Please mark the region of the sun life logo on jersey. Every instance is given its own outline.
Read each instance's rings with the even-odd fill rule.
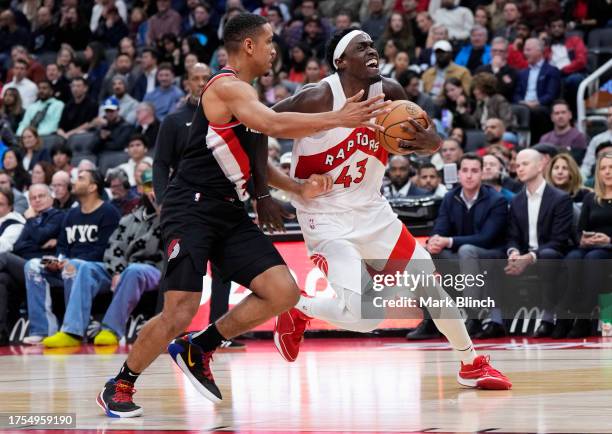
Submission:
[[[367,148],[372,152],[376,152],[380,146],[378,141],[374,140],[374,133],[368,130],[367,131],[357,131],[357,130],[350,135],[355,137],[347,140],[343,146],[332,154],[327,154],[325,158],[325,164],[330,166],[334,165],[335,160],[344,160],[351,156],[356,151],[355,147]]]

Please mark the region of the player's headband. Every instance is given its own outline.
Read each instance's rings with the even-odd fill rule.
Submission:
[[[363,35],[369,36],[368,34],[360,30],[353,30],[341,38],[334,51],[333,58],[333,64],[337,69],[337,63],[338,59],[342,56],[348,45],[356,36]]]

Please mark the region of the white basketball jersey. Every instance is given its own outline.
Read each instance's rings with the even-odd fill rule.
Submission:
[[[291,177],[299,181],[307,179],[311,174],[329,174],[333,179],[333,188],[329,193],[310,200],[294,197],[293,204],[297,210],[309,213],[335,213],[365,208],[386,203],[380,192],[388,157],[387,151],[376,141],[375,132],[365,127],[355,128],[335,128],[316,135],[295,140],[292,153]],[[334,74],[322,80],[328,83],[333,94],[333,110],[338,110],[345,104],[346,98],[338,74]],[[369,86],[368,98],[382,93],[382,80]]]

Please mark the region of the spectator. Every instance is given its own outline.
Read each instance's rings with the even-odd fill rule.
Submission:
[[[560,74],[558,69],[547,63],[543,57],[543,42],[536,38],[530,38],[525,43],[524,52],[530,67],[519,73],[513,101],[528,106],[530,111],[532,143],[537,143],[542,135],[550,129],[550,105],[558,98],[560,90]]]
[[[151,102],[143,102],[138,105],[136,111],[136,133],[145,136],[147,140],[147,143],[155,143],[160,126],[160,122],[156,117],[155,112],[155,108]],[[155,149],[151,149],[152,152]]]
[[[173,84],[174,80],[174,74],[172,68],[169,64],[163,64],[158,68],[157,77],[159,85],[155,90],[145,95],[143,102],[150,102],[154,105],[155,109],[156,118],[161,121],[169,113],[174,109],[176,105],[184,95],[182,91],[178,87]],[[159,0],[160,2],[167,0]]]
[[[292,48],[290,52],[288,80],[294,83],[302,83],[305,78],[305,72],[306,64],[308,60],[309,47],[301,42]]]
[[[455,6],[455,0],[441,0],[440,8],[433,13],[432,17],[435,23],[443,25],[448,29],[450,39],[461,41],[468,39],[470,35],[470,31],[474,24],[474,17],[472,11],[464,6]]]
[[[181,61],[181,49],[179,46],[179,41],[177,36],[173,34],[167,34],[163,35],[158,47],[160,56],[160,63],[167,63],[171,65],[175,76],[179,76],[183,74],[183,65]],[[188,47],[189,43],[187,43]]]
[[[458,141],[454,139],[445,139],[442,144],[439,152],[442,159],[443,164],[458,164],[460,160],[463,155],[463,150],[460,145]]]
[[[274,8],[278,8],[282,14],[281,18],[287,22],[291,20],[291,15],[289,9],[285,3],[280,2],[276,0],[262,0],[261,2],[262,6],[255,9],[252,13],[265,17],[269,17],[270,12]]]
[[[549,60],[550,64],[560,70],[564,87],[564,96],[566,100],[570,102],[572,110],[576,111],[576,97],[579,84],[586,77],[587,69],[587,57],[588,51],[582,38],[578,36],[566,36],[566,24],[562,17],[558,17],[553,19],[550,23],[550,31],[551,41],[550,48],[546,49],[545,57]]]
[[[23,166],[20,155],[14,149],[8,149],[4,154],[2,158],[2,165],[6,174],[7,174],[11,177],[13,185],[17,190],[22,192],[27,189],[31,183],[30,176]]]
[[[586,151],[587,143],[587,137],[576,128],[572,126],[572,114],[568,102],[561,100],[557,100],[552,105],[552,110],[551,119],[554,126],[553,130],[544,135],[540,138],[540,142],[552,144],[558,147],[560,151],[563,150],[571,152],[577,162],[581,162]]]
[[[24,130],[28,127],[32,127],[37,129],[39,135],[43,136],[53,134],[57,132],[62,113],[64,107],[64,103],[58,100],[53,97],[53,89],[51,84],[48,80],[44,80],[38,83],[38,101],[30,105],[27,109],[17,131],[17,135],[21,136]]]
[[[104,46],[99,42],[93,41],[88,43],[83,53],[85,59],[88,65],[87,72],[85,75],[89,86],[89,94],[93,99],[97,101],[102,87],[102,83],[109,67],[106,61],[106,56]]]
[[[458,127],[453,127],[455,128],[452,128],[448,138],[456,140],[460,145],[462,149],[465,149],[466,141],[465,132],[462,128]]]
[[[285,22],[280,8],[276,6],[273,6],[268,9],[267,18],[269,23],[272,27],[273,32],[276,36],[280,37],[284,33],[285,27]],[[339,22],[343,25],[345,20],[341,17]],[[350,27],[350,20],[349,24],[346,28]],[[335,24],[338,25],[338,22]]]
[[[161,124],[157,138],[155,157],[153,167],[155,193],[158,203],[162,203],[165,191],[170,179],[176,172],[180,158],[186,145],[189,130],[183,126],[192,120],[198,106],[201,93],[211,74],[209,67],[201,63],[197,63],[188,72],[189,94],[184,105],[175,112],[167,116]],[[269,146],[269,152],[273,148]]]
[[[408,70],[409,65],[410,61],[408,53],[405,51],[399,51],[395,56],[392,69],[390,70],[389,77],[397,80],[397,76]]]
[[[25,46],[21,45],[15,45],[11,50],[11,59],[14,65],[17,60],[22,60],[26,62],[27,66],[27,70],[26,74],[27,78],[37,84],[45,78],[45,70],[42,64],[35,60],[30,54]],[[7,77],[7,81],[11,81],[13,77],[13,71],[9,70]]]
[[[71,180],[69,172],[61,170],[54,173],[51,182],[51,187],[54,199],[53,202],[53,208],[60,210],[67,210],[78,205],[76,198],[71,191]]]
[[[426,70],[436,64],[436,56],[432,46],[439,41],[449,41],[448,30],[442,25],[433,25],[430,29],[425,50],[420,51],[417,63],[421,72]]]
[[[93,145],[94,153],[99,154],[100,152],[123,151],[127,145],[129,138],[133,132],[133,127],[126,123],[124,119],[120,117],[118,110],[119,104],[116,98],[110,97],[103,103],[104,116],[95,132],[95,136],[93,140]]]
[[[39,161],[34,165],[31,176],[31,180],[32,184],[44,184],[49,186],[51,183],[52,177],[54,173],[54,168],[52,164],[47,161]]]
[[[144,159],[137,164],[135,169],[134,172],[134,177],[137,185],[142,182],[142,175],[145,171],[150,170],[152,170],[152,164],[151,160],[147,158],[148,159]],[[137,189],[132,187],[132,191],[137,191]]]
[[[470,114],[474,103],[468,96],[464,90],[461,82],[458,78],[450,77],[444,83],[442,94],[437,98],[436,102],[440,107],[443,129],[448,130],[450,126],[457,127],[466,128],[472,125],[473,121]],[[452,124],[448,125],[444,120],[446,118],[452,119]]]
[[[0,14],[0,54],[8,55],[12,47],[19,44],[24,44],[29,45],[30,36],[29,31],[22,27],[18,26],[15,15],[11,9],[5,9]]]
[[[490,63],[479,67],[476,71],[477,74],[485,72],[494,74],[497,80],[497,89],[502,96],[508,101],[512,101],[518,73],[514,68],[508,65],[508,42],[502,37],[495,37],[491,44],[491,54],[492,58]]]
[[[95,34],[98,29],[108,18],[106,15],[111,9],[115,9],[118,16],[123,22],[128,23],[128,14],[126,5],[123,0],[99,0],[93,7],[90,22],[90,31]],[[116,46],[117,44],[112,45]]]
[[[37,128],[29,127],[24,130],[20,140],[21,144],[21,148],[22,164],[24,169],[30,172],[33,170],[35,164],[41,161],[50,161],[50,157],[48,151],[44,147],[41,139],[36,129]]]
[[[56,63],[59,69],[61,74],[65,76],[67,72],[70,62],[74,60],[76,55],[75,51],[70,45],[66,44],[62,44],[60,49],[57,54],[56,59]]]
[[[25,220],[22,215],[14,211],[13,207],[14,201],[14,197],[11,188],[0,188],[0,254],[12,251],[15,243],[19,237],[24,227]]]
[[[63,110],[58,129],[57,134],[67,140],[73,135],[86,132],[92,125],[97,113],[98,108],[96,103],[88,94],[88,85],[86,80],[82,77],[74,77],[70,83],[71,99],[66,105]]]
[[[67,44],[74,50],[80,51],[85,49],[92,37],[90,29],[86,22],[79,15],[77,8],[73,6],[68,6],[70,7],[62,8],[60,24],[56,37],[59,44]]]
[[[149,147],[148,142],[145,136],[137,134],[132,136],[129,140],[127,148],[127,152],[130,158],[129,161],[117,167],[117,168],[122,170],[127,174],[131,186],[135,188],[136,184],[134,176],[134,172],[137,165],[142,161],[147,161],[152,165],[153,161],[151,157],[146,156]]]
[[[501,36],[510,42],[514,41],[514,40],[517,35],[517,25],[521,17],[521,15],[517,4],[510,1],[505,4],[503,8],[503,12],[504,26],[498,30],[496,36]]]
[[[452,45],[447,41],[439,41],[434,44],[433,50],[436,58],[436,65],[426,70],[422,77],[424,92],[433,97],[437,97],[442,93],[444,82],[451,77],[460,80],[465,93],[469,92],[471,80],[471,74],[466,68],[456,65],[452,60]]]
[[[157,0],[157,13],[148,19],[148,30],[146,38],[146,43],[149,45],[154,45],[159,42],[164,34],[170,33],[179,36],[181,29],[181,23],[182,19],[179,13],[171,9],[171,0]]]
[[[54,145],[51,150],[51,158],[56,172],[61,171],[66,171],[69,175],[73,171],[73,167],[71,164],[72,155],[72,151],[70,147],[63,143],[59,143]]]
[[[442,198],[448,191],[445,186],[441,182],[441,177],[433,164],[428,162],[420,165],[417,172],[417,186],[431,195]]]
[[[65,104],[69,102],[71,96],[70,91],[70,83],[64,75],[62,74],[58,65],[54,63],[52,63],[46,66],[46,78],[51,84],[53,91],[53,97],[61,101]]]
[[[303,83],[299,85],[296,89],[294,93],[298,92],[305,86],[309,84],[315,84],[320,82],[322,77],[321,70],[322,72],[322,64],[318,59],[312,58],[306,62],[305,73],[305,77]]]
[[[429,13],[425,11],[417,12],[415,23],[416,21],[415,39],[417,50],[423,49],[427,47],[430,49],[431,45],[427,45],[427,40],[429,36],[431,29],[434,24],[433,20],[429,14]],[[445,35],[447,36],[441,39],[447,39],[449,35]],[[417,52],[417,56],[422,53]]]
[[[406,51],[409,56],[414,56],[415,41],[411,22],[407,20],[405,16],[398,12],[393,12],[389,18],[383,34],[377,43],[377,48],[379,52],[382,52],[388,40],[393,40],[400,51]]]
[[[592,138],[587,148],[581,167],[581,171],[583,178],[587,179],[587,178],[591,177],[593,168],[596,160],[596,149],[603,143],[608,142],[612,142],[612,103],[609,103],[607,110],[607,125],[608,129]]]
[[[268,160],[272,162],[273,164],[278,165],[280,161],[281,149],[281,147],[278,141],[274,138],[269,138],[268,149]]]
[[[501,120],[506,127],[511,128],[516,124],[515,119],[510,104],[502,95],[497,92],[497,80],[493,74],[484,72],[474,75],[472,82],[472,92],[476,102],[474,112],[470,115],[463,117],[465,121],[471,123],[471,128],[482,129],[486,125],[486,121],[493,118]]]
[[[117,74],[112,78],[112,93],[111,97],[114,97],[119,103],[119,114],[128,124],[132,125],[136,123],[137,115],[137,109],[139,102],[127,93],[127,83],[126,79],[123,75]],[[103,116],[103,110],[100,108],[99,116]]]
[[[455,63],[460,66],[466,67],[473,75],[477,68],[491,63],[491,47],[488,43],[488,32],[486,28],[476,24],[470,31],[470,43],[463,46],[455,58]]]
[[[138,76],[136,75],[132,57],[128,54],[124,53],[117,54],[117,56],[112,66],[107,73],[103,82],[99,100],[102,101],[114,93],[113,84],[114,86],[114,80],[119,77],[123,79],[125,84],[125,94],[131,94],[138,80]]]
[[[393,39],[388,39],[384,45],[383,50],[383,55],[379,59],[379,71],[381,76],[389,77],[394,66],[394,61],[397,54],[400,50],[398,46],[398,42]]]
[[[197,36],[202,42],[201,61],[209,63],[212,55],[221,43],[217,35],[217,30],[212,22],[210,6],[207,4],[198,4],[193,11],[193,22],[191,26],[183,35],[184,39],[193,36]],[[284,5],[286,10],[286,5]]]
[[[101,261],[110,236],[117,226],[120,217],[118,213],[111,205],[104,202],[101,198],[104,188],[103,179],[99,173],[94,171],[80,171],[74,186],[74,193],[78,197],[80,205],[68,211],[62,225],[57,247],[57,258],[51,260],[31,259],[24,265],[30,325],[29,343],[42,342],[46,347],[73,346],[79,343],[78,338],[84,330],[76,329],[68,320],[80,316],[80,310],[75,312],[74,300],[78,300],[83,295],[76,280],[79,269],[85,261]],[[48,301],[50,296],[50,285],[63,286],[66,309],[62,331],[57,333],[57,320],[51,309],[51,305]]]
[[[47,186],[41,185],[33,185],[28,192],[31,206],[25,214],[25,225],[13,247],[12,252],[0,253],[0,344],[6,341],[9,321],[6,321],[11,317],[16,320],[18,314],[19,306],[25,299],[25,281],[24,266],[27,260],[53,254],[63,218],[63,213],[52,208],[52,201],[51,192]],[[33,343],[27,337],[24,343]],[[0,173],[0,177],[6,176]]]
[[[137,46],[141,47],[146,45],[146,36],[148,32],[148,19],[147,12],[141,7],[134,7],[131,11],[130,18],[128,22],[128,26],[130,31],[129,36],[130,39],[136,41]]]
[[[154,91],[157,85],[157,76],[158,68],[157,70],[158,55],[156,51],[149,48],[143,50],[141,56],[140,65],[142,69],[142,72],[138,79],[134,88],[132,96],[141,102],[146,94]]]
[[[460,273],[464,275],[477,275],[486,267],[480,260],[500,259],[504,257],[504,247],[508,213],[508,205],[504,197],[490,186],[482,184],[483,168],[483,159],[477,155],[468,153],[462,156],[459,162],[459,185],[445,195],[432,232],[433,236],[428,239],[426,248],[435,257],[441,259],[458,259]],[[478,334],[482,337],[497,337],[505,335],[501,313],[492,318],[492,322],[484,331],[478,316],[478,311],[468,310],[468,333],[473,336]],[[485,288],[466,285],[465,296],[483,299]]]
[[[38,88],[35,83],[30,80],[26,77],[28,64],[25,60],[19,59],[14,62],[12,70],[13,72],[13,79],[2,88],[2,96],[3,98],[8,89],[15,88],[19,93],[23,108],[27,110],[36,100],[38,92]]]
[[[132,190],[127,174],[121,169],[110,169],[106,177],[106,183],[110,189],[111,193],[111,205],[113,205],[122,216],[129,214],[138,205],[140,198],[136,192]]]
[[[24,214],[29,207],[27,198],[24,194],[15,188],[12,178],[4,170],[0,170],[0,188],[12,191],[13,195],[13,205],[14,211],[20,214]]]
[[[488,42],[491,34],[492,27],[491,29],[491,16],[487,7],[483,5],[476,6],[474,13],[474,19],[475,25],[483,26],[482,27],[487,30],[487,40]]]
[[[306,58],[315,57],[321,61],[325,56],[325,35],[321,19],[317,15],[311,16],[313,17],[304,18],[303,23],[303,30],[301,39],[301,43],[304,47],[308,47]]]
[[[95,31],[93,31],[93,37],[106,47],[112,48],[117,47],[121,39],[129,35],[129,30],[125,22],[120,15],[117,6],[108,6],[103,13],[104,20],[100,23]]]
[[[19,124],[23,118],[25,111],[22,104],[22,100],[18,88],[5,88],[3,90],[3,97],[2,104],[0,107],[0,112],[1,118],[7,122],[10,127],[12,133],[17,131]]]
[[[532,31],[533,27],[529,21],[519,21],[516,26],[516,38],[508,45],[508,64],[515,69],[520,70],[527,68],[529,64],[524,54],[524,45],[527,39],[529,39],[532,35]]]
[[[498,30],[504,26],[503,8],[507,0],[495,0],[486,6],[491,17],[491,26],[494,31]]]
[[[353,17],[351,11],[347,9],[341,9],[336,15],[334,22],[334,31],[336,32],[344,30],[351,27],[353,24]]]
[[[591,335],[592,323],[590,319],[591,311],[597,304],[597,297],[600,291],[607,289],[606,276],[610,271],[601,260],[612,260],[612,152],[608,152],[601,155],[597,160],[595,175],[595,191],[586,196],[582,207],[578,224],[578,234],[580,238],[579,248],[573,250],[565,257],[568,270],[567,292],[560,307],[571,313],[575,320],[558,319],[553,334],[553,338],[583,338]]]
[[[545,176],[546,181],[551,185],[569,194],[573,202],[581,204],[590,190],[583,187],[583,180],[578,166],[575,160],[568,153],[561,153],[554,156],[546,167]]]
[[[508,204],[510,203],[515,195],[515,192],[508,189],[503,186],[504,179],[507,178],[505,163],[501,158],[494,154],[487,154],[483,156],[483,172],[482,179],[483,183],[491,186],[507,200]]]
[[[553,158],[559,153],[558,146],[542,142],[536,145],[531,147],[531,149],[535,150],[542,155],[545,169],[547,168],[548,164],[551,160]]]
[[[408,99],[421,107],[431,118],[435,117],[436,108],[432,99],[424,93],[420,91],[421,80],[419,78],[418,74],[411,70],[407,70],[400,74],[396,78],[399,83],[404,89]]]
[[[390,184],[383,187],[383,195],[388,199],[403,198],[413,196],[424,196],[429,193],[424,190],[420,189],[417,185],[410,180],[412,168],[411,167],[410,160],[404,156],[396,155],[391,158],[389,162],[389,174]]]
[[[524,149],[517,154],[517,175],[526,188],[516,195],[511,203],[510,212],[506,274],[516,276],[523,274],[527,268],[540,260],[545,260],[539,266],[539,281],[542,287],[544,298],[544,310],[541,322],[533,337],[547,337],[552,334],[555,305],[558,301],[558,287],[555,281],[560,272],[557,261],[546,261],[550,259],[562,259],[567,249],[571,235],[573,210],[570,195],[547,184],[543,178],[544,160],[538,152],[532,149]]]
[[[362,30],[371,36],[372,40],[377,41],[383,35],[385,27],[387,23],[387,17],[383,8],[383,0],[369,0],[368,5],[368,11],[367,15],[362,17],[361,21],[362,25],[361,26]]]

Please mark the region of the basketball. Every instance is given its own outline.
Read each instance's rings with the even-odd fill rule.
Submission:
[[[395,100],[389,107],[392,111],[379,115],[376,119],[376,123],[386,128],[384,132],[377,131],[377,139],[382,147],[392,154],[406,155],[412,152],[408,150],[400,148],[396,139],[402,139],[408,141],[415,141],[414,128],[408,119],[415,119],[424,128],[428,128],[428,119],[426,114],[420,106],[408,100]],[[402,124],[408,128],[408,131],[402,128]],[[414,145],[418,147],[418,142]]]

